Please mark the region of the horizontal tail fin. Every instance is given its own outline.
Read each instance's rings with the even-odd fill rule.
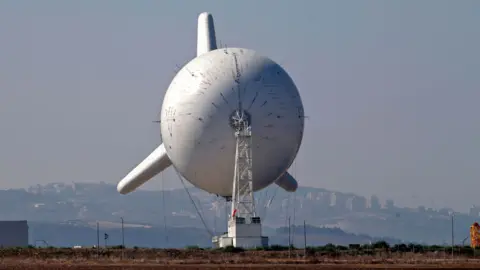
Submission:
[[[165,148],[163,144],[161,144],[148,156],[141,162],[129,173],[118,183],[117,187],[117,191],[122,194],[130,193],[162,171],[169,167],[172,163],[167,154]]]
[[[280,178],[275,181],[275,183],[283,189],[288,192],[294,192],[296,191],[298,187],[298,183],[293,176],[287,172],[280,177]]]

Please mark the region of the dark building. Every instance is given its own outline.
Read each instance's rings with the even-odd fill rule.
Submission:
[[[29,236],[28,229],[28,225],[26,220],[21,221],[0,221],[0,246],[5,248],[10,247],[27,247],[29,243],[28,234]]]

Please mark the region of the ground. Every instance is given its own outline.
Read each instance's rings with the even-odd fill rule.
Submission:
[[[453,261],[451,256],[443,253],[431,253],[417,254],[411,253],[395,254],[386,252],[375,255],[327,255],[319,253],[309,254],[304,259],[302,250],[292,251],[255,251],[233,252],[206,250],[182,250],[168,249],[164,250],[144,249],[129,249],[124,251],[122,260],[122,250],[118,249],[107,250],[85,249],[60,249],[50,248],[38,249],[33,248],[29,249],[0,249],[1,262],[0,269],[74,269],[78,270],[83,269],[183,269],[268,269],[272,270],[291,269],[423,269],[480,269],[480,259],[462,256],[454,256]]]

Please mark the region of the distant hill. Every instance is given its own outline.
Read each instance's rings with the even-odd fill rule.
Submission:
[[[27,219],[35,229],[40,224],[45,227],[38,227],[34,232],[51,225],[72,227],[76,230],[86,230],[98,221],[102,221],[102,229],[119,229],[120,217],[124,218],[126,228],[140,235],[146,231],[158,230],[158,236],[165,226],[177,230],[195,230],[197,235],[203,234],[208,235],[185,189],[168,190],[164,192],[139,190],[127,195],[118,194],[114,185],[107,184],[75,183],[69,184],[54,183],[46,185],[39,185],[25,189],[0,190],[0,220],[12,220]],[[369,208],[365,207],[365,198],[351,194],[330,191],[319,188],[299,187],[296,193],[287,193],[273,185],[255,194],[257,202],[257,211],[262,218],[265,226],[265,233],[271,235],[276,233],[277,228],[287,226],[289,217],[293,225],[303,225],[304,219],[309,226],[329,228],[339,228],[345,232],[361,235],[369,235],[373,237],[387,237],[410,241],[438,244],[451,241],[451,223],[447,212],[439,210],[399,208],[392,205],[373,207]],[[225,206],[223,199],[195,188],[190,188],[189,192],[205,220],[210,231],[220,232],[226,229],[226,213],[231,208]],[[462,241],[468,234],[468,227],[475,219],[459,213],[455,217],[455,233],[457,241]],[[341,237],[332,237],[332,242],[340,241]],[[202,240],[200,236],[199,241],[210,241],[208,236]],[[183,237],[190,235],[182,232]],[[162,195],[166,203],[162,204]],[[33,235],[37,238],[43,236]]]
[[[160,248],[183,248],[188,246],[211,247],[211,237],[206,231],[195,228],[187,227],[148,227],[129,227],[125,228],[124,233],[125,245],[129,247],[137,246],[141,247]],[[57,224],[37,222],[29,222],[30,238],[31,245],[44,246],[71,247],[78,245],[86,247],[97,245],[97,234],[96,225],[88,224]],[[374,238],[364,235],[358,235],[347,233],[339,229],[320,228],[309,226],[307,228],[307,245],[312,246],[324,245],[331,243],[346,245],[353,243],[364,244],[381,240],[385,240],[391,243],[399,243],[400,241],[393,239],[386,239]],[[121,229],[115,226],[104,228],[100,227],[99,233],[101,246],[105,246],[104,234],[109,235],[106,244],[110,246],[122,245],[122,238]],[[269,236],[271,245],[276,244],[286,246],[288,245],[288,228],[279,228],[275,230],[268,230],[265,235]],[[291,228],[291,233],[292,243],[296,246],[300,247],[304,246],[304,241],[303,226],[294,228]]]

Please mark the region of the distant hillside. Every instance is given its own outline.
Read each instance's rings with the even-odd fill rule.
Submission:
[[[211,236],[204,230],[188,227],[150,227],[146,227],[129,227],[124,229],[125,245],[129,247],[137,246],[141,247],[170,248],[181,248],[194,245],[201,247],[211,247]],[[30,238],[31,245],[44,246],[71,247],[77,245],[88,247],[97,244],[97,232],[96,227],[89,224],[56,224],[37,222],[29,222]],[[393,239],[378,239],[363,235],[356,235],[347,233],[339,229],[319,228],[307,226],[307,244],[310,246],[317,246],[332,243],[346,245],[353,243],[363,244],[380,240],[385,240],[391,243],[397,243],[400,241]],[[104,233],[108,234],[107,245],[109,246],[122,245],[122,240],[121,228],[116,227],[103,228],[100,225],[100,245],[105,246]],[[279,228],[275,230],[270,229],[264,234],[270,237],[270,244],[274,244],[288,246],[288,228]],[[299,246],[304,246],[304,241],[303,226],[291,229],[291,235],[294,245]]]
[[[168,227],[183,228],[194,228],[200,232],[206,231],[185,189],[170,190],[164,192],[138,190],[125,196],[118,193],[114,185],[104,184],[77,183],[67,184],[52,183],[44,186],[39,185],[28,189],[0,190],[0,220],[26,219],[31,222],[55,224],[83,224],[91,222],[102,221],[103,227],[118,228],[121,216],[125,221],[126,227],[145,225],[156,228],[164,228],[164,218]],[[450,241],[450,219],[446,210],[417,209],[399,208],[392,205],[365,208],[365,198],[358,196],[316,188],[300,187],[296,193],[287,193],[273,185],[255,194],[257,202],[257,211],[263,220],[266,233],[272,233],[277,228],[287,225],[289,216],[292,224],[301,225],[305,219],[308,225],[319,227],[338,228],[351,233],[369,235],[373,237],[390,237],[407,241],[423,242],[431,244],[442,244]],[[218,232],[226,230],[226,214],[229,209],[221,198],[195,188],[189,188],[190,193],[198,208],[207,223],[209,230]],[[468,227],[475,219],[459,213],[455,217],[455,234],[460,241],[468,235]],[[162,195],[166,203],[162,205]]]

